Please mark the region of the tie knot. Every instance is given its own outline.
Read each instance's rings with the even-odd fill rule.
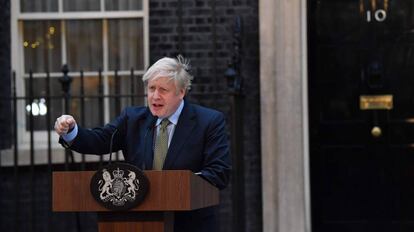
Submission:
[[[166,128],[170,123],[171,122],[167,119],[169,118],[166,118],[161,121],[161,125],[160,129],[165,130]]]

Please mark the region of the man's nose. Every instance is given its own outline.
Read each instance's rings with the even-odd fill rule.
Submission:
[[[160,92],[156,89],[153,94],[153,98],[159,98],[160,97],[159,93]]]

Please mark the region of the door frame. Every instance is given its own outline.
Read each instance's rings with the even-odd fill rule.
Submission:
[[[310,211],[309,144],[307,73],[307,0],[259,0],[260,48],[261,140],[263,219],[263,231],[294,232],[311,232]]]

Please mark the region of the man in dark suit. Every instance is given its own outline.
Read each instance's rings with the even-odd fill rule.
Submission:
[[[191,85],[192,77],[188,72],[188,62],[180,56],[176,59],[170,58],[162,58],[152,65],[142,77],[147,90],[148,98],[148,107],[128,107],[113,121],[100,128],[86,129],[77,125],[75,119],[69,115],[63,115],[56,120],[55,130],[60,136],[59,142],[64,146],[78,152],[88,154],[108,154],[111,138],[113,137],[113,151],[122,150],[126,161],[142,169],[169,170],[189,169],[221,190],[228,185],[231,167],[230,162],[228,141],[225,128],[225,122],[223,114],[214,110],[189,103],[184,97]],[[175,213],[174,232],[218,231],[216,207],[209,208],[188,212]]]

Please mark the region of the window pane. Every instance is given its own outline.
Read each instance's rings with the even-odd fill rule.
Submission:
[[[67,46],[68,66],[71,71],[78,71],[82,70],[87,71],[96,71],[103,67],[102,36],[102,21],[98,20],[70,20],[66,22],[66,34]]]
[[[106,4],[105,6],[107,11],[119,11],[138,10],[142,10],[142,0],[106,0],[105,3]]]
[[[34,72],[47,72],[45,71],[58,72],[61,70],[61,33],[59,21],[23,21],[23,45],[24,49],[25,71],[27,73],[31,70]]]
[[[110,97],[110,107],[109,111],[111,120],[115,118],[116,116],[120,114],[121,110],[126,107],[136,105],[140,106],[144,105],[145,98],[144,97],[144,88],[142,80],[142,76],[138,76],[134,75],[135,76],[128,75],[130,76],[116,76],[118,77],[110,76],[108,77],[109,85],[109,95],[115,95],[119,94],[124,95],[120,98]]]
[[[57,12],[58,10],[58,0],[21,0],[21,12]]]
[[[71,107],[70,109],[72,114],[82,127],[88,127],[88,128],[100,126],[104,125],[103,118],[104,114],[103,109],[103,102],[104,98],[99,98],[99,77],[95,76],[88,76],[84,78],[83,82],[84,88],[84,93],[85,97],[83,99],[79,97],[81,93],[81,78],[77,77],[73,78],[71,89],[72,97]],[[84,115],[84,121],[82,121],[82,110]]]
[[[63,10],[66,11],[100,11],[100,0],[63,0]]]
[[[132,68],[136,70],[140,70],[144,69],[144,52],[143,45],[144,41],[143,34],[143,19],[117,19],[113,20],[109,20],[109,35],[108,39],[109,49],[109,70],[129,70]]]
[[[47,130],[47,124],[49,124],[51,130],[53,130],[54,123],[56,118],[61,115],[64,111],[64,106],[63,99],[51,98],[48,103],[46,94],[47,84],[47,78],[33,78],[33,93],[34,97],[31,103],[27,99],[25,104],[26,120],[26,130],[29,131],[30,129],[30,113],[33,108],[33,127],[35,131],[40,130]],[[50,78],[50,95],[55,96],[61,95],[61,85],[58,78]],[[26,95],[28,98],[30,89],[29,83],[29,79],[25,77]],[[50,122],[47,121],[46,113],[51,113]]]

